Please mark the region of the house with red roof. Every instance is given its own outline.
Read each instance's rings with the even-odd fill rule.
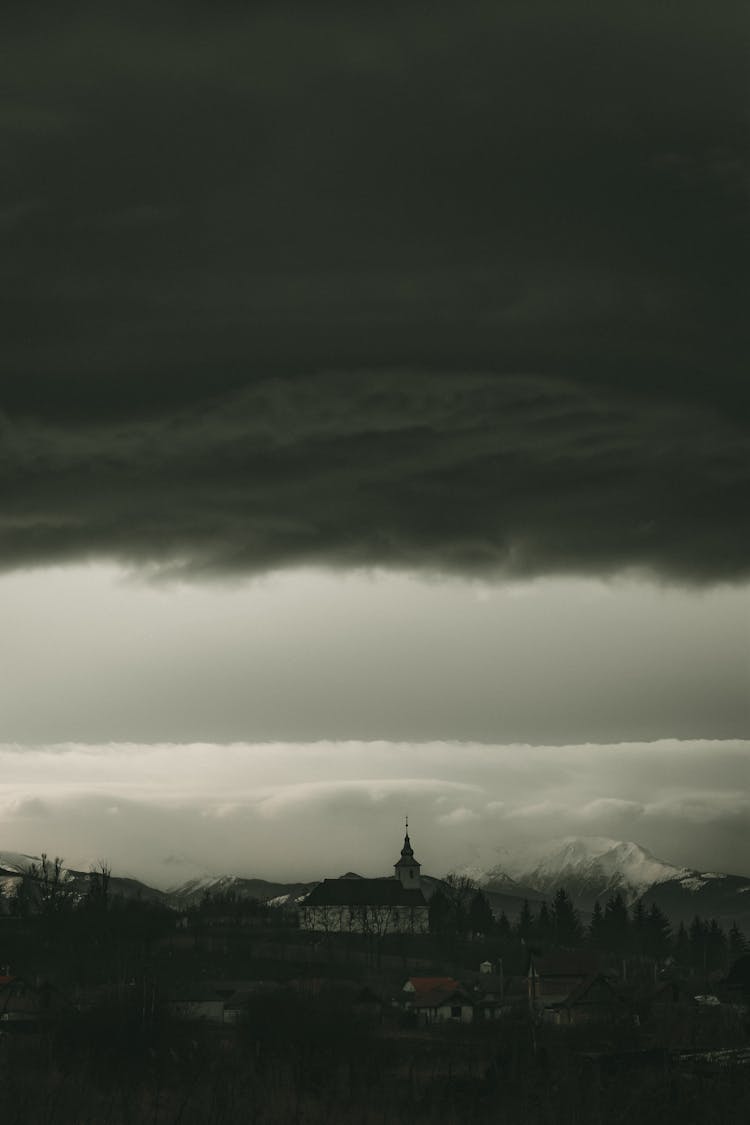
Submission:
[[[425,995],[438,989],[456,989],[460,987],[459,982],[451,977],[417,977],[415,976],[408,979],[403,986],[402,992],[409,994]]]
[[[419,1024],[423,1026],[451,1021],[463,1023],[471,1022],[474,1014],[474,1003],[471,997],[455,978],[448,977],[412,977],[407,980],[402,989],[403,1002],[406,1011],[415,1013]]]

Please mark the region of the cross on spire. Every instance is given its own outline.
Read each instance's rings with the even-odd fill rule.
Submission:
[[[419,885],[419,877],[420,865],[414,855],[409,836],[409,828],[408,815],[405,815],[405,836],[400,858],[394,866],[395,872],[404,887],[408,889],[417,889]]]

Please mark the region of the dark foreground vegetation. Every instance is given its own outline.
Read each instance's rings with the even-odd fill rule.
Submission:
[[[731,971],[747,959],[743,935],[735,933],[733,958],[726,937],[719,954],[710,953],[711,923],[696,923],[680,965],[668,923],[652,921],[648,941],[663,940],[662,949],[646,951],[639,912],[612,907],[584,928],[566,898],[559,895],[540,922],[550,928],[542,948],[539,915],[527,909],[512,924],[487,914],[472,887],[450,885],[433,910],[433,934],[421,936],[395,935],[375,942],[362,935],[301,934],[292,913],[230,896],[208,899],[184,916],[149,903],[111,899],[103,871],[93,874],[88,894],[74,898],[43,884],[28,888],[22,910],[0,917],[0,1018],[0,1121],[5,1125],[182,1125],[392,1123],[504,1122],[508,1125],[607,1125],[618,1122],[722,1123],[750,1120],[750,1031],[742,973]],[[526,974],[532,952],[587,954],[617,933],[622,947],[597,950],[617,966],[612,1013],[563,1027],[551,1025],[529,1002]],[[453,975],[476,1007],[471,1022],[422,1025],[402,1002],[403,981],[416,975]],[[497,970],[501,956],[503,1003],[489,1019],[476,1001],[479,963],[487,959]],[[216,1020],[198,1002],[234,993],[242,1000]],[[663,982],[675,984],[669,1004],[660,1001]],[[715,996],[710,1005],[693,1002],[697,992]],[[192,1019],[180,1003],[196,1001]],[[608,916],[609,936],[597,929]],[[474,930],[465,929],[472,910]]]
[[[528,1020],[515,1018],[496,1026],[445,1027],[422,1032],[358,1019],[335,992],[324,998],[290,996],[259,999],[248,1006],[245,1022],[229,1029],[170,1019],[159,1008],[147,1011],[134,1001],[105,1001],[56,1025],[43,1034],[4,1036],[0,1049],[2,1076],[0,1107],[3,1122],[25,1125],[32,1123],[178,1123],[200,1125],[231,1123],[324,1122],[445,1122],[574,1123],[675,1121],[717,1123],[747,1120],[750,1113],[749,1070],[728,1050],[728,1062],[696,1047],[692,1052],[651,1047],[648,1034],[620,1030],[537,1029],[534,1036]]]

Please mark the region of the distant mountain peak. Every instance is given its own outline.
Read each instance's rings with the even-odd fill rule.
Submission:
[[[502,864],[486,872],[483,882],[496,885],[501,881],[525,885],[541,893],[549,894],[561,887],[569,887],[575,897],[591,899],[619,891],[628,901],[634,901],[655,884],[696,876],[695,872],[659,859],[637,842],[598,836],[587,837],[567,836],[552,840],[522,855],[507,854]]]
[[[0,853],[0,869],[6,872],[21,875],[27,873],[32,864],[38,864],[41,862],[40,857],[14,852],[4,851]]]

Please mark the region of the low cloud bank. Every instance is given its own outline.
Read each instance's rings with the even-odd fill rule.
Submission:
[[[284,879],[312,879],[353,869],[365,874],[387,873],[398,855],[404,814],[408,813],[417,854],[427,872],[439,874],[463,864],[495,866],[506,849],[522,849],[562,834],[603,835],[635,840],[660,857],[678,864],[747,874],[744,847],[750,827],[750,789],[747,771],[750,743],[664,740],[658,742],[568,746],[493,746],[470,743],[157,744],[61,745],[40,747],[0,746],[0,817],[4,826],[0,850],[60,853],[75,867],[105,856],[116,870],[165,886],[206,871]]]

